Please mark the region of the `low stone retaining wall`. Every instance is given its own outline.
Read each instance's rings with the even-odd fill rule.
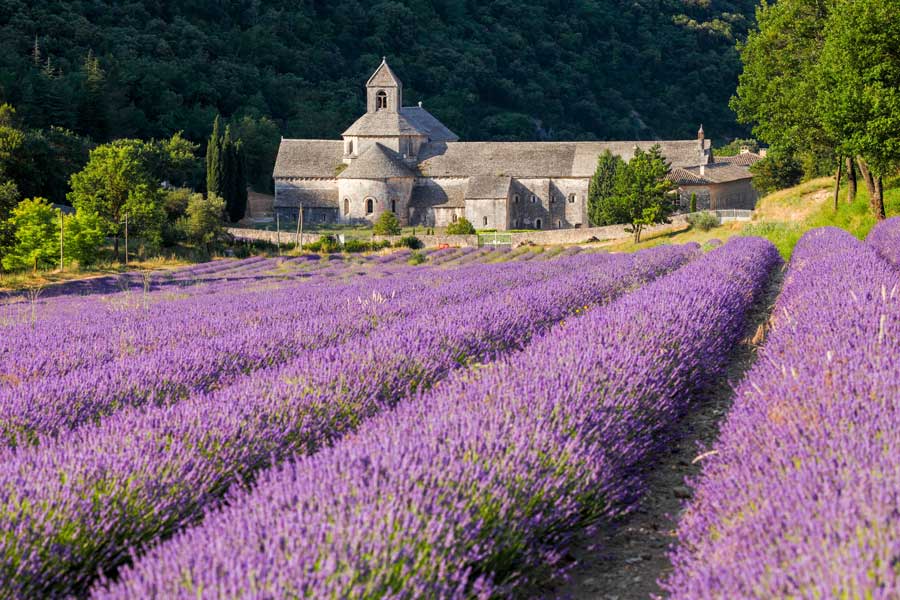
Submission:
[[[530,244],[539,245],[569,245],[600,241],[615,240],[629,238],[632,234],[625,231],[625,225],[613,225],[604,227],[552,230],[537,230],[528,232],[510,233],[498,232],[498,237],[510,239],[512,247]],[[277,232],[242,228],[228,228],[228,232],[237,239],[262,241],[277,244],[279,239],[282,244],[293,244],[297,239],[296,233],[282,231],[279,238]],[[478,235],[416,235],[426,247],[431,248],[443,245],[465,247],[478,247]],[[684,215],[672,216],[672,223],[645,228],[644,234],[650,234],[682,227],[687,224]],[[303,233],[302,244],[312,243],[319,239],[323,233]],[[402,236],[373,236],[373,240],[387,240],[393,243],[397,242]]]

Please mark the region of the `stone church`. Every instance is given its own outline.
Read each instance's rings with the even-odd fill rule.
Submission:
[[[306,223],[349,223],[373,222],[386,210],[395,213],[403,225],[443,227],[463,216],[479,229],[555,229],[588,227],[587,200],[589,181],[596,168],[598,157],[607,149],[628,161],[637,146],[645,150],[658,143],[671,167],[669,177],[678,184],[680,201],[685,204],[693,191],[701,208],[753,208],[756,200],[747,166],[757,155],[716,163],[710,142],[701,129],[696,140],[605,142],[464,142],[422,106],[403,106],[403,84],[384,60],[367,82],[367,111],[342,134],[342,141],[282,139],[274,171],[275,193],[274,210],[282,216],[295,220],[301,207]]]

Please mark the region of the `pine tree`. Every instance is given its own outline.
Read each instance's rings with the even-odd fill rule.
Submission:
[[[106,76],[98,60],[91,50],[89,51],[82,66],[83,88],[83,99],[79,108],[79,120],[83,131],[96,140],[103,140],[107,139],[108,114],[105,84]]]

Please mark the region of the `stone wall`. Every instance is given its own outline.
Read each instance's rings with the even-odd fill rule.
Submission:
[[[513,247],[529,244],[542,245],[567,245],[587,243],[593,241],[615,240],[629,238],[632,234],[626,232],[623,224],[603,227],[551,230],[507,234],[500,232],[498,236],[510,238]],[[431,248],[443,245],[466,247],[474,247],[478,245],[478,235],[416,235],[426,247]],[[251,229],[230,228],[227,231],[239,240],[258,240],[276,244],[277,232]],[[672,216],[672,223],[645,228],[643,235],[683,227],[687,224],[684,215]],[[296,239],[296,232],[281,231],[280,239],[282,244],[294,243]],[[304,232],[302,243],[307,244],[318,240],[323,234],[319,232],[310,233]],[[399,240],[401,236],[373,236],[377,240],[387,240],[393,243]]]

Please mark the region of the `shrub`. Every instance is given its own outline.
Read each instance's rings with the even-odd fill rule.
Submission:
[[[696,193],[692,192],[690,198],[690,205],[689,212],[693,213],[697,212],[697,198]]]
[[[100,250],[106,240],[102,222],[98,215],[81,209],[76,215],[65,218],[66,238],[66,256],[77,260],[81,268],[95,264],[99,257]]]
[[[303,249],[320,253],[332,253],[340,251],[341,246],[335,236],[329,234],[321,236],[317,241],[303,246]]]
[[[447,226],[446,232],[450,235],[470,235],[475,234],[475,228],[466,218],[462,217],[455,222]]]
[[[422,248],[424,245],[420,239],[414,236],[405,236],[396,242],[395,247],[403,247],[415,250]]]
[[[376,221],[373,228],[373,233],[376,235],[383,235],[387,236],[394,235],[400,235],[402,230],[400,223],[396,215],[392,212],[384,212]]]
[[[408,264],[413,265],[418,265],[424,263],[427,259],[426,255],[422,252],[414,251],[410,256],[408,260],[407,259]]]
[[[203,247],[206,252],[210,252],[213,245],[219,241],[224,233],[222,218],[225,208],[225,201],[215,194],[211,194],[205,199],[202,194],[192,194],[188,202],[184,223],[185,233],[192,242]]]
[[[690,213],[686,218],[687,222],[693,227],[697,228],[703,231],[708,231],[715,227],[717,227],[721,224],[719,218],[715,213],[710,212]]]

